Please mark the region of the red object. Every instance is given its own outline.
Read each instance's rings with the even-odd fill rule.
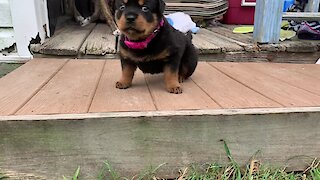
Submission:
[[[226,24],[245,24],[250,25],[254,24],[254,17],[255,7],[253,6],[241,6],[241,0],[229,0],[229,8],[224,16],[223,21]],[[246,2],[255,2],[255,0],[246,0]]]

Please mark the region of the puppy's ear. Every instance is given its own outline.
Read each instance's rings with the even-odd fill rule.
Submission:
[[[159,4],[159,8],[158,6],[160,14],[163,14],[166,6],[165,2],[162,0],[158,0]]]

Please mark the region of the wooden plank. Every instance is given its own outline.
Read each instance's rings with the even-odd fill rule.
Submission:
[[[119,61],[113,60],[115,61],[107,61],[101,79],[91,106],[89,112],[105,112],[128,111],[152,111],[156,110],[143,74],[140,70],[137,71],[133,80],[133,84],[130,88],[123,90],[117,89],[115,86],[115,82],[120,79],[121,75],[121,66]]]
[[[51,55],[77,55],[80,48],[83,43],[89,34],[95,26],[95,24],[90,24],[84,27],[74,24],[70,24],[50,38],[44,43],[43,44],[40,49],[40,53]]]
[[[215,33],[203,28],[202,29],[201,28],[197,34],[197,35],[216,45],[217,46],[222,48],[222,52],[242,51],[244,50],[244,48],[238,45],[229,39],[228,39],[225,37],[220,36]]]
[[[222,26],[217,26],[215,27],[210,27],[209,30],[219,34],[223,36],[228,37],[230,38],[246,44],[252,44],[253,42],[252,34],[237,34],[232,32],[233,30],[232,28],[231,30]]]
[[[283,13],[282,19],[287,20],[294,20],[299,22],[306,21],[319,21],[320,17],[320,13],[306,12],[297,13],[295,12],[285,12],[287,13]]]
[[[266,74],[254,69],[250,68],[245,64],[235,63],[209,63],[212,65],[221,71],[222,71],[236,80],[240,82],[254,90],[275,101],[287,107],[317,106],[320,106],[320,96],[314,94],[291,85],[287,83],[272,77]],[[261,63],[261,67],[265,64]]]
[[[36,114],[79,113],[87,113],[96,89],[100,76],[102,72],[105,61],[98,60],[82,61],[76,60],[72,60],[67,63],[37,94],[25,105],[15,114],[21,115],[24,114]]]
[[[320,134],[319,112],[317,113],[304,113],[224,116],[182,116],[160,117],[118,118],[89,119],[74,121],[67,120],[45,121],[4,121],[0,122],[0,169],[5,172],[25,173],[46,179],[61,179],[62,175],[70,177],[79,165],[81,169],[80,179],[95,179],[102,169],[103,163],[107,160],[116,171],[123,177],[130,178],[151,166],[155,167],[166,162],[157,172],[156,176],[160,178],[175,179],[178,175],[178,169],[194,164],[200,164],[216,162],[224,164],[229,162],[221,140],[226,141],[233,157],[241,166],[246,164],[258,150],[262,153],[258,158],[266,165],[286,167],[287,170],[304,170],[314,158],[319,157]]]
[[[236,81],[222,73],[206,63],[199,63],[196,73],[192,77],[195,83],[199,86],[213,99],[220,105],[224,108],[250,108],[257,107],[255,108],[262,107],[281,107],[281,105],[269,99],[249,88]]]
[[[67,61],[66,59],[36,59],[30,61],[14,71],[0,79],[0,115],[9,115],[13,114],[22,106],[43,86],[51,79],[54,75]]]
[[[158,110],[176,110],[199,109],[215,109],[220,107],[204,92],[190,79],[187,80],[182,84],[183,92],[182,94],[172,94],[167,91],[164,84],[163,75],[161,74],[159,75],[147,75],[146,78],[149,88],[155,104]]]
[[[196,34],[194,34],[193,37],[192,42],[196,48],[199,54],[204,54],[217,53],[221,53],[221,47],[218,46],[207,41],[207,38],[204,38]]]
[[[305,12],[318,12],[319,10],[319,6],[320,0],[308,0],[308,4],[307,2],[305,9]]]
[[[296,72],[318,79],[320,79],[320,71],[319,69],[320,67],[317,67],[320,65],[308,64],[302,64],[304,65],[298,64],[284,63],[282,64],[277,64],[277,66],[281,67],[283,69],[287,69],[287,70]]]
[[[279,43],[281,22],[283,10],[284,0],[257,0],[256,3],[255,10],[254,27],[254,31],[253,36],[254,42],[263,43]],[[272,4],[272,6],[269,5]]]
[[[83,55],[99,55],[112,54],[116,53],[115,46],[115,36],[111,33],[113,33],[108,25],[100,23],[96,25],[96,26],[82,45],[80,49],[80,53]]]
[[[305,90],[315,94],[320,95],[320,84],[318,83],[319,79],[314,78],[310,76],[292,71],[289,70],[283,66],[276,64],[264,64],[263,66],[259,63],[246,63],[246,66],[250,67],[250,68],[258,70],[271,76],[290,84],[291,85]],[[307,72],[308,71],[316,71],[320,72],[320,66],[316,65],[312,65],[314,66],[309,66],[305,68]]]

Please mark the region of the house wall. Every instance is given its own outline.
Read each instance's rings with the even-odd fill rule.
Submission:
[[[12,23],[11,13],[9,4],[9,0],[0,0],[0,51],[11,46],[15,43],[13,26]]]
[[[45,39],[49,34],[50,32],[48,23],[47,0],[0,0],[2,2],[8,4],[9,3],[10,10],[6,10],[11,13],[11,18],[14,31],[14,38],[16,43],[17,53],[10,56],[0,56],[0,60],[13,60],[30,59],[33,57],[29,50],[30,41],[38,36],[43,43]],[[4,19],[10,19],[9,17]]]

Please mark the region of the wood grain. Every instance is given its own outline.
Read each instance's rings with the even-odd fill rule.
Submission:
[[[257,63],[246,63],[246,66],[249,68],[255,69],[260,71],[273,77],[278,79],[291,85],[318,95],[320,95],[320,83],[314,83],[318,81],[320,82],[319,80],[310,76],[300,73],[295,72],[288,69],[277,64],[266,63],[262,65],[263,64]],[[306,67],[306,71],[313,69],[313,71],[317,71],[320,72],[320,66],[316,65],[311,65],[313,66],[308,66]]]
[[[254,27],[254,31],[253,36],[254,42],[263,43],[277,43],[279,42],[280,34],[280,30],[282,18],[284,2],[283,0],[278,1],[270,0],[257,0],[256,3],[255,10]],[[272,4],[272,6],[269,5]]]
[[[319,80],[320,80],[320,65],[310,64],[298,64],[284,63],[280,63],[276,65],[282,68],[287,69],[289,69],[288,70],[304,74],[310,76]]]
[[[70,24],[57,33],[52,37],[50,38],[44,43],[43,44],[40,49],[40,53],[51,55],[77,55],[80,48],[83,43],[89,34],[95,26],[95,24],[90,24],[84,27],[82,27],[76,24]]]
[[[182,94],[172,94],[167,91],[164,84],[163,75],[162,74],[158,75],[146,75],[146,79],[152,96],[158,110],[175,110],[198,109],[213,109],[220,108],[214,101],[195,84],[192,80],[188,79],[182,84],[183,92]]]
[[[199,63],[196,73],[192,77],[195,83],[203,89],[212,98],[219,104],[224,108],[242,108],[263,107],[281,107],[281,105],[269,99],[249,88],[222,73],[206,63]]]
[[[197,35],[203,38],[217,46],[222,48],[222,52],[240,51],[242,51],[245,49],[232,41],[220,36],[217,36],[217,34],[206,29],[202,28],[202,30],[201,28],[197,34]]]
[[[42,177],[46,179],[61,179],[62,174],[69,178],[79,165],[81,169],[81,179],[95,179],[102,169],[103,162],[107,161],[122,177],[130,178],[143,172],[151,166],[156,167],[163,163],[167,163],[160,167],[156,174],[158,178],[173,179],[178,177],[178,169],[195,164],[201,165],[214,162],[225,164],[229,163],[222,140],[226,142],[235,161],[244,167],[258,150],[262,153],[257,157],[265,165],[271,165],[275,167],[286,167],[286,170],[304,170],[313,159],[319,157],[320,151],[319,113],[268,114],[262,115],[239,115],[227,116],[223,115],[209,116],[182,116],[160,117],[118,118],[110,118],[75,120],[25,121],[0,121],[0,169],[5,172],[11,172],[31,174],[35,177]]]
[[[38,59],[36,60],[32,60],[17,69],[9,74],[5,76],[0,79],[0,115],[9,115],[13,114],[33,96],[43,86],[52,78],[55,74],[67,61],[66,59]]]
[[[31,100],[16,113],[17,115],[26,114],[46,114],[69,113],[87,113],[96,89],[98,82],[102,72],[105,61],[97,60],[83,61],[75,60],[71,60],[57,73],[55,77],[50,80]]]
[[[111,61],[107,61],[100,82],[89,111],[92,112],[129,111],[152,111],[156,109],[148,89],[144,76],[140,70],[137,71],[134,77],[132,87],[125,89],[117,89],[115,86],[116,81],[120,80],[121,74],[121,66],[119,60],[115,60]]]
[[[218,46],[210,42],[208,42],[207,38],[205,38],[197,34],[194,34],[193,37],[192,42],[200,54],[218,53],[220,53],[222,49]]]
[[[247,67],[245,64],[237,63],[209,63],[213,66],[231,77],[236,80],[256,91],[273,100],[285,106],[290,107],[313,106],[320,106],[320,96],[314,94],[291,85],[252,68]],[[262,67],[264,65],[261,63]]]
[[[116,53],[115,46],[115,36],[111,33],[113,33],[108,25],[100,23],[101,24],[97,24],[80,48],[80,53],[83,55],[99,55],[112,54]]]

